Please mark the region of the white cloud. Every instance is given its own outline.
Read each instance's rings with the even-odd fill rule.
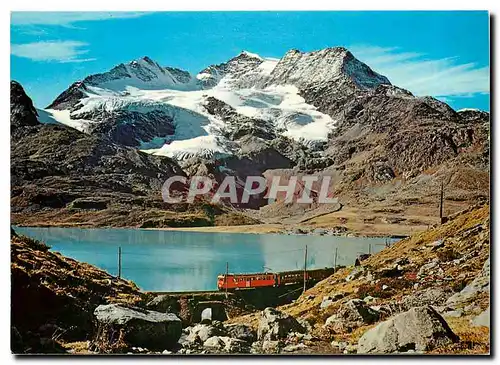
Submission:
[[[147,12],[11,12],[11,24],[15,26],[49,25],[72,26],[74,23],[86,21],[98,21],[115,19],[136,18],[148,14]]]
[[[407,89],[418,96],[429,95],[447,100],[446,97],[469,96],[476,94],[486,94],[490,92],[490,72],[489,67],[479,67],[473,63],[459,63],[456,58],[429,59],[425,54],[409,52],[404,52],[397,48],[388,48],[372,46],[353,46],[349,48],[356,57],[367,64],[376,71],[388,77],[392,84]]]
[[[83,62],[95,60],[91,58],[79,58],[84,54],[88,53],[88,49],[83,48],[89,44],[83,42],[67,40],[69,41],[46,41],[22,44],[11,44],[11,54],[19,57],[28,58],[34,61],[67,63],[70,62]]]

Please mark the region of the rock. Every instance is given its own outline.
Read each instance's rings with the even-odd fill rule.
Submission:
[[[301,325],[304,330],[304,333],[308,333],[312,332],[313,328],[311,324],[306,320],[301,318],[297,318],[298,323]]]
[[[332,341],[331,344],[332,347],[337,348],[342,352],[344,351],[344,350],[348,345],[348,343],[346,342]]]
[[[326,229],[322,228],[317,228],[312,230],[312,234],[317,235],[324,235],[328,233],[328,231]]]
[[[306,345],[302,343],[298,343],[300,344],[289,345],[283,348],[283,352],[293,352],[305,349],[307,348],[307,345]]]
[[[394,264],[392,267],[388,267],[380,269],[377,273],[377,277],[383,278],[384,277],[392,278],[402,276],[404,272],[401,265],[399,264]]]
[[[226,334],[223,327],[216,325],[199,324],[194,326],[190,329],[189,334],[186,339],[189,342],[196,342],[198,337],[203,344],[208,338],[215,336],[222,336]]]
[[[281,346],[281,342],[279,341],[264,341],[262,344],[262,350],[264,353],[271,354],[276,354],[280,352]]]
[[[464,313],[478,315],[481,313],[481,309],[475,302],[472,303],[468,305],[463,308]]]
[[[471,321],[474,326],[485,326],[489,328],[490,328],[490,308],[489,306],[486,310],[477,316]]]
[[[328,296],[331,300],[336,301],[341,299],[345,297],[346,294],[342,292],[333,292],[328,295]]]
[[[334,301],[332,300],[328,297],[324,297],[321,303],[320,304],[320,309],[324,309],[330,306]]]
[[[439,267],[439,261],[437,258],[432,261],[428,263],[421,266],[417,274],[417,277],[422,278],[430,275],[434,273],[432,272]]]
[[[218,350],[222,350],[226,345],[225,341],[220,337],[218,336],[213,336],[204,341],[203,346],[206,347]]]
[[[117,304],[99,305],[94,312],[98,325],[100,329],[94,342],[97,348],[112,346],[119,337],[117,334],[121,334],[123,340],[128,346],[144,347],[151,349],[163,349],[175,346],[181,335],[182,328],[181,321],[177,316],[173,314],[156,312],[134,307],[127,307]]]
[[[375,327],[365,332],[358,342],[358,353],[369,353],[376,354],[400,352],[407,352],[408,350],[421,351],[427,351],[439,346],[446,345],[458,341],[458,337],[452,331],[444,319],[430,306],[416,307],[406,312],[397,315],[379,324]]]
[[[440,240],[435,241],[432,243],[428,245],[431,249],[433,251],[434,251],[444,246],[444,241],[440,239]]]
[[[489,257],[484,264],[482,270],[474,280],[460,291],[460,292],[453,295],[446,301],[446,305],[452,309],[463,308],[472,301],[479,294],[483,292],[489,292],[490,286],[490,262]]]
[[[407,257],[402,257],[404,258],[400,258],[395,261],[394,264],[398,266],[404,266],[409,264],[410,262],[409,258]]]
[[[379,318],[379,312],[369,307],[363,300],[357,299],[350,300],[341,307],[338,312],[327,319],[325,323],[325,327],[329,327],[338,332],[349,332],[353,329],[366,324],[370,324],[376,322]]]
[[[412,294],[406,296],[401,300],[400,305],[404,310],[408,310],[413,307],[417,307],[429,305],[434,306],[439,306],[443,305],[453,292],[450,288],[435,287],[418,291]]]
[[[383,286],[382,284],[382,290],[385,290],[389,288],[390,287],[384,284]]]
[[[160,354],[164,355],[168,355],[172,354],[172,352],[167,350],[165,350]]]
[[[352,354],[357,353],[357,346],[355,345],[348,344],[344,349],[344,354]]]
[[[263,344],[261,342],[257,341],[252,343],[250,349],[250,353],[255,354],[261,353],[263,350],[262,346]]]
[[[359,267],[355,267],[348,275],[345,280],[348,282],[354,280],[358,278],[364,273],[366,269],[364,267],[358,266]]]
[[[257,334],[255,330],[251,326],[243,324],[229,324],[224,326],[228,336],[234,338],[248,342],[252,343],[257,339]]]
[[[463,310],[459,309],[459,310],[452,311],[448,311],[442,314],[444,318],[445,317],[449,317],[458,318],[462,316],[463,314]]]
[[[365,297],[364,296],[363,301],[368,304],[373,302],[378,298],[376,298],[372,296],[369,295]]]
[[[303,333],[306,331],[303,327],[295,318],[273,308],[269,307],[260,313],[259,325],[257,335],[257,339],[266,341],[275,340],[286,338],[289,332],[296,332]]]
[[[225,346],[224,350],[229,353],[249,353],[250,351],[249,344],[245,341],[238,339],[227,337],[222,337],[223,341],[225,342]]]
[[[178,299],[170,295],[158,295],[146,304],[146,306],[148,309],[160,312],[179,314],[180,306],[178,302]]]
[[[368,253],[366,253],[358,255],[358,257],[359,261],[363,261],[367,259],[372,255]]]

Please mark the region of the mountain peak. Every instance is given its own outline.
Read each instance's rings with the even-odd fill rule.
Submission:
[[[145,56],[140,59],[143,60],[151,64],[155,64],[157,63],[150,58],[151,57]]]
[[[260,55],[251,52],[244,50],[237,56],[242,56],[246,57],[253,58],[260,60],[264,60],[263,59]]]
[[[205,88],[213,87],[219,83],[219,81],[227,75],[231,75],[232,77],[236,77],[256,68],[265,60],[257,54],[246,51],[242,51],[236,56],[224,63],[209,66],[200,72],[196,77]]]
[[[163,67],[157,62],[147,56],[145,56],[126,63],[122,63],[103,73],[91,75],[87,77],[83,80],[83,85],[92,86],[119,92],[126,90],[129,87],[135,87],[141,89],[192,89],[194,86],[194,81],[190,74],[186,71],[169,67]]]
[[[344,47],[331,47],[311,52],[302,52],[296,49],[289,50],[278,63],[272,72],[267,84],[291,84],[301,88],[322,84],[345,78],[347,78],[355,83],[355,87],[363,89],[374,88],[381,84],[390,84],[390,82],[386,77],[375,72],[368,66],[354,57],[352,53]]]

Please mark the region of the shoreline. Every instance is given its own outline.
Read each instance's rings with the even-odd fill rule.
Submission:
[[[340,226],[326,226],[328,225],[315,226],[272,223],[263,223],[265,224],[226,226],[209,226],[187,227],[169,227],[155,228],[125,227],[83,225],[45,224],[26,225],[22,224],[11,224],[12,227],[37,228],[67,228],[90,229],[128,229],[152,231],[175,231],[205,233],[253,234],[263,234],[286,235],[345,237],[373,238],[380,237],[403,238],[427,230],[429,226],[419,225],[385,224],[364,224],[348,223],[340,227],[346,228],[346,233],[324,233],[326,234],[315,233],[314,230],[331,230]],[[305,233],[298,233],[297,230],[301,230]]]
[[[146,230],[169,231],[179,231],[209,233],[228,233],[251,234],[264,234],[318,236],[371,238],[380,237],[408,237],[414,234],[425,231],[428,227],[423,225],[417,226],[412,226],[388,224],[383,227],[370,227],[366,225],[360,229],[351,229],[349,224],[342,226],[348,229],[347,233],[337,234],[317,234],[312,232],[315,229],[321,229],[328,230],[334,228],[326,226],[322,227],[313,226],[315,227],[291,225],[269,224],[262,224],[258,225],[230,226],[187,227],[176,227],[154,228],[140,228]],[[293,229],[313,230],[310,232],[304,233],[292,233]]]

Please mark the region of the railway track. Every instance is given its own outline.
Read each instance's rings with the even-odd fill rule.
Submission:
[[[218,290],[214,290],[210,291],[148,291],[144,292],[145,294],[162,295],[180,295],[184,294],[186,295],[191,294],[195,295],[212,294],[220,293],[221,294],[225,294],[225,293]]]

